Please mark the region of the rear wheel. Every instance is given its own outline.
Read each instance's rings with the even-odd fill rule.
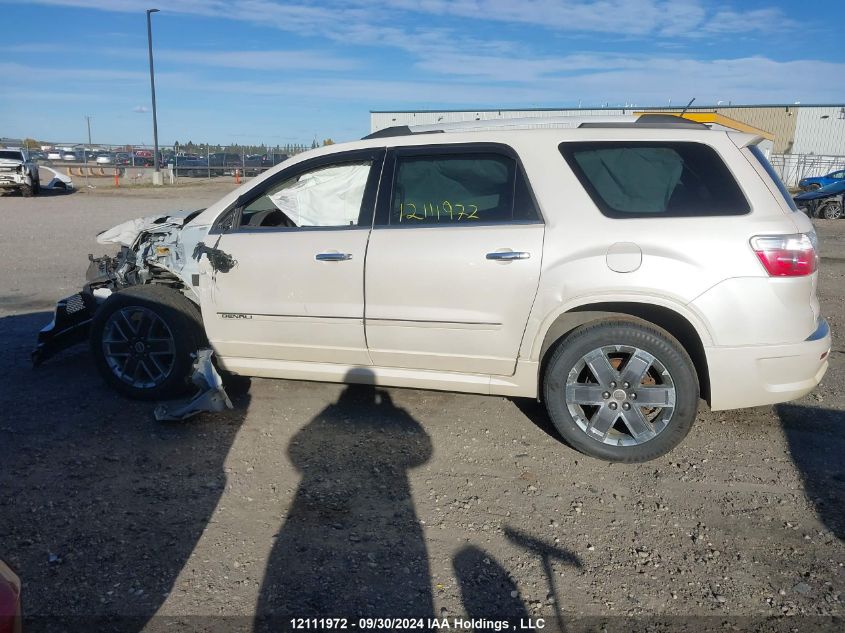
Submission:
[[[32,186],[27,184],[23,184],[19,189],[22,197],[31,197],[35,194]]]
[[[108,383],[125,396],[145,400],[164,399],[180,395],[188,391],[194,355],[206,342],[198,310],[192,303],[177,291],[162,286],[146,285],[127,288],[112,295],[97,312],[91,326],[91,347],[98,369]]]
[[[548,363],[543,382],[545,404],[554,425],[568,443],[579,451],[604,460],[623,462],[642,462],[661,456],[677,446],[688,433],[695,419],[699,397],[698,379],[691,360],[678,341],[661,329],[640,322],[620,320],[585,325],[575,331],[559,345]]]

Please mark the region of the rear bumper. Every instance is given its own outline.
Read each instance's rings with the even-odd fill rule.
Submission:
[[[824,319],[820,319],[817,330],[802,343],[784,345],[705,348],[710,376],[711,410],[722,410],[759,406],[789,401],[802,397],[814,389],[819,383],[827,370],[831,341],[829,326]]]

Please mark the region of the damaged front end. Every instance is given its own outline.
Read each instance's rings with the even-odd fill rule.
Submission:
[[[177,352],[178,326],[184,327],[184,317],[175,317],[170,326],[160,315],[177,314],[185,315],[185,306],[190,303],[199,304],[197,288],[199,281],[198,262],[203,253],[222,266],[225,254],[200,242],[208,232],[208,225],[186,226],[201,210],[190,214],[145,217],[123,223],[98,235],[97,241],[102,244],[118,244],[120,248],[116,255],[90,256],[85,285],[80,292],[58,302],[53,321],[41,330],[31,359],[36,366],[60,351],[96,336],[100,344],[93,347],[108,381],[118,377],[117,388],[150,389],[165,385],[170,378],[180,379],[183,370],[175,371]],[[154,412],[157,420],[183,420],[202,411],[218,411],[233,407],[213,362],[213,350],[208,348],[182,350],[178,358],[185,359],[188,352],[193,363],[189,374],[184,376],[194,386],[194,395],[186,399],[161,403]],[[165,398],[175,391],[168,387],[160,392]],[[184,298],[173,299],[176,292]]]
[[[198,210],[191,213],[144,217],[122,223],[98,235],[97,241],[102,244],[117,244],[121,249],[113,256],[105,255],[96,258],[90,254],[85,283],[81,291],[58,302],[53,320],[39,332],[37,343],[32,353],[32,363],[36,366],[63,350],[88,340],[91,323],[99,306],[113,293],[130,286],[154,283],[177,289],[198,304],[195,288],[197,262],[190,258],[197,244],[207,231],[207,227],[184,227],[203,210]]]

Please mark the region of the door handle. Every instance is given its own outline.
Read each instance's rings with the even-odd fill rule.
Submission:
[[[346,261],[352,259],[352,253],[327,252],[325,253],[319,253],[314,257],[318,261]]]
[[[528,259],[530,258],[530,252],[525,252],[513,251],[507,250],[509,251],[501,251],[491,252],[486,254],[486,259],[490,260],[505,261]]]

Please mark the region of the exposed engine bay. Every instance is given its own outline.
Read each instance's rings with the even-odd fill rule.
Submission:
[[[200,209],[183,216],[179,215],[149,216],[125,222],[99,234],[96,241],[101,244],[116,244],[120,246],[119,252],[113,256],[89,257],[90,264],[86,276],[87,285],[93,290],[104,288],[114,291],[128,286],[152,283],[163,284],[180,290],[195,302],[199,302],[189,278],[182,273],[190,263],[196,243],[185,244],[182,230],[184,225],[204,210]]]
[[[66,348],[88,340],[93,320],[99,308],[113,293],[134,286],[156,285],[172,288],[197,305],[199,301],[195,288],[198,284],[197,263],[203,255],[207,256],[215,270],[231,267],[235,262],[216,248],[206,246],[200,240],[207,234],[208,226],[185,227],[189,222],[201,213],[203,209],[189,213],[144,217],[122,223],[99,234],[96,241],[101,244],[117,244],[121,249],[114,255],[90,256],[84,288],[78,293],[58,302],[53,321],[40,331],[36,348],[32,353],[33,364],[37,365]],[[218,411],[233,407],[223,386],[223,382],[212,361],[213,351],[208,347],[194,353],[191,380],[196,390],[191,397],[174,402],[160,404],[154,412],[157,420],[182,420],[204,411]]]
[[[114,244],[120,247],[116,254],[96,257],[90,254],[85,284],[81,291],[58,302],[53,321],[40,331],[36,348],[32,354],[33,365],[37,365],[64,349],[87,339],[91,321],[99,305],[113,293],[127,287],[152,283],[167,286],[179,291],[196,304],[200,302],[195,290],[198,269],[194,253],[200,240],[207,234],[208,226],[187,227],[187,224],[205,209],[193,211],[142,217],[122,223],[97,235],[97,242],[101,244]]]

